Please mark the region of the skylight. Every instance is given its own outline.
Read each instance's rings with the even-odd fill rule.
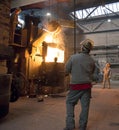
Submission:
[[[84,10],[79,10],[75,11],[75,17],[78,19],[84,19],[88,17],[89,18],[94,18],[98,16],[99,17],[100,15],[100,17],[104,15],[107,15],[119,12],[119,2],[115,2],[117,3],[107,4],[103,6],[100,6],[91,8],[83,9]],[[74,16],[74,12],[72,12],[71,14],[72,18]]]

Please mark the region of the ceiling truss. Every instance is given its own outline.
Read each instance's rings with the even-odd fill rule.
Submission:
[[[75,17],[76,22],[77,26],[81,28],[83,31],[83,33],[87,34],[107,32],[114,31],[119,31],[119,24],[116,22],[114,21],[119,20],[119,13],[115,12],[112,10],[106,7],[106,9],[110,11],[112,13],[110,14],[106,14],[105,12],[105,15],[98,17],[91,17],[91,14],[99,7],[95,7],[91,12],[88,12],[89,11],[85,9],[86,13],[87,12],[87,16],[83,19],[77,19],[77,17]],[[107,22],[110,22],[111,25],[113,25],[113,28],[106,28],[106,26],[103,30],[101,29],[100,31],[100,29],[103,25],[107,23],[108,25],[109,23]],[[73,14],[72,16],[70,15],[73,19],[74,18]],[[107,20],[111,20],[109,21]],[[83,14],[83,11],[82,12]]]

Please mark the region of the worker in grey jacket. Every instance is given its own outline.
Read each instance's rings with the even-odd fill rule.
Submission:
[[[80,99],[81,107],[81,112],[79,118],[79,126],[80,130],[86,130],[88,119],[89,108],[91,95],[91,91],[93,74],[95,67],[95,62],[89,54],[91,49],[93,48],[93,41],[89,39],[87,39],[81,42],[81,52],[76,54],[72,55],[67,62],[65,67],[65,71],[66,75],[71,75],[70,84],[70,89],[68,95],[67,93],[66,104],[66,109],[67,113],[66,118],[66,128],[63,129],[66,130],[72,130],[75,128],[74,111],[75,106]]]

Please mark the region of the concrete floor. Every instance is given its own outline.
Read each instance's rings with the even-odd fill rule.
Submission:
[[[19,98],[19,100],[15,102],[10,104],[9,114],[4,118],[0,120],[0,130],[62,130],[65,126],[65,97],[66,93],[64,93],[59,97],[55,97],[55,98],[50,96],[46,98],[45,97],[43,102],[37,102],[37,98],[31,98],[23,97]],[[88,126],[87,130],[119,130],[119,82],[111,82],[112,86],[111,90],[106,88],[104,89],[101,88],[101,84],[94,85],[93,89],[92,90],[92,97],[91,101],[89,119]],[[80,112],[81,108],[80,107],[80,102],[76,107],[75,112],[76,126],[77,130],[78,130],[78,116]]]

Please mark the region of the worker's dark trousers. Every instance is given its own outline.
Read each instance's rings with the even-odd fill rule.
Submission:
[[[80,98],[81,109],[82,107],[81,112],[79,116],[79,127],[86,127],[87,125],[88,117],[89,109],[91,94],[91,89],[86,89],[88,90],[70,90],[67,96],[66,101],[66,109],[67,113],[66,120],[66,127],[69,128],[75,128],[75,123],[74,114],[74,110],[75,106],[79,100]]]

